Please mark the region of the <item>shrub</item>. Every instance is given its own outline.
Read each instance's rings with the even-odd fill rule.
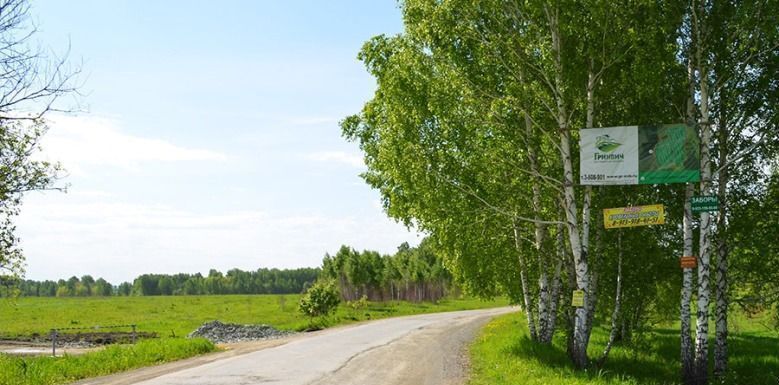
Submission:
[[[319,281],[310,287],[302,296],[299,303],[299,309],[301,313],[312,318],[320,316],[325,316],[333,312],[337,307],[340,302],[340,294],[334,281],[330,280],[328,281]]]

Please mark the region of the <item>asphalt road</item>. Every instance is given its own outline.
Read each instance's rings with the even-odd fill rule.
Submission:
[[[467,363],[464,349],[481,327],[493,316],[510,312],[512,308],[499,308],[420,315],[387,319],[331,329],[298,337],[243,354],[236,354],[204,363],[159,371],[153,376],[141,371],[134,377],[132,372],[109,378],[83,382],[93,384],[182,385],[237,385],[252,384],[301,385],[306,384],[375,385],[450,385],[463,383],[467,374]]]

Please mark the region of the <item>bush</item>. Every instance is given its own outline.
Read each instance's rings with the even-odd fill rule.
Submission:
[[[325,316],[333,312],[337,307],[340,302],[340,294],[334,281],[330,280],[328,281],[319,281],[310,287],[302,296],[299,303],[299,311],[303,314],[312,318],[320,316]]]

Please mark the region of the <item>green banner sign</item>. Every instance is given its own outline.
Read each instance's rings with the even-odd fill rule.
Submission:
[[[699,139],[694,128],[683,124],[631,126],[585,129],[580,130],[580,183],[584,185],[619,185],[685,183],[700,181]]]
[[[696,214],[706,212],[712,212],[717,211],[719,207],[718,200],[718,196],[693,196],[690,201],[691,207],[692,212]]]
[[[683,124],[674,124],[670,125],[657,125],[639,126],[639,184],[646,184],[686,183],[700,181],[700,173],[699,142],[697,134],[694,128]]]

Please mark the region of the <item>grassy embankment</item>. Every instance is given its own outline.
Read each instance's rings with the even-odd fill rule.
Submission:
[[[0,301],[0,338],[29,335],[36,333],[44,335],[52,328],[104,326],[122,324],[136,324],[140,332],[155,332],[160,338],[141,342],[136,345],[120,345],[78,356],[52,357],[13,357],[0,354],[0,385],[38,385],[63,384],[77,380],[185,358],[216,350],[213,344],[201,339],[184,339],[186,335],[205,322],[217,319],[223,322],[246,324],[269,324],[282,330],[302,330],[310,326],[310,321],[297,311],[298,295],[232,295],[226,296],[122,297],[88,298],[24,298]],[[446,299],[436,304],[426,303],[369,303],[364,309],[353,309],[342,303],[336,314],[318,322],[319,326],[332,326],[365,320],[415,314],[492,307],[506,305],[505,299],[488,302],[471,299]]]
[[[679,361],[679,336],[678,327],[654,328],[632,347],[616,344],[603,368],[585,372],[573,370],[565,351],[565,337],[559,333],[552,346],[538,346],[529,340],[525,320],[516,313],[497,318],[488,324],[471,347],[472,375],[469,385],[500,385],[507,384],[540,385],[575,384],[602,385],[657,385],[676,384],[680,382]],[[749,319],[737,314],[730,322],[732,328],[729,345],[731,373],[725,384],[776,385],[779,377],[779,335],[767,325],[766,318]],[[608,328],[595,327],[589,350],[590,357],[599,357],[608,338]]]

